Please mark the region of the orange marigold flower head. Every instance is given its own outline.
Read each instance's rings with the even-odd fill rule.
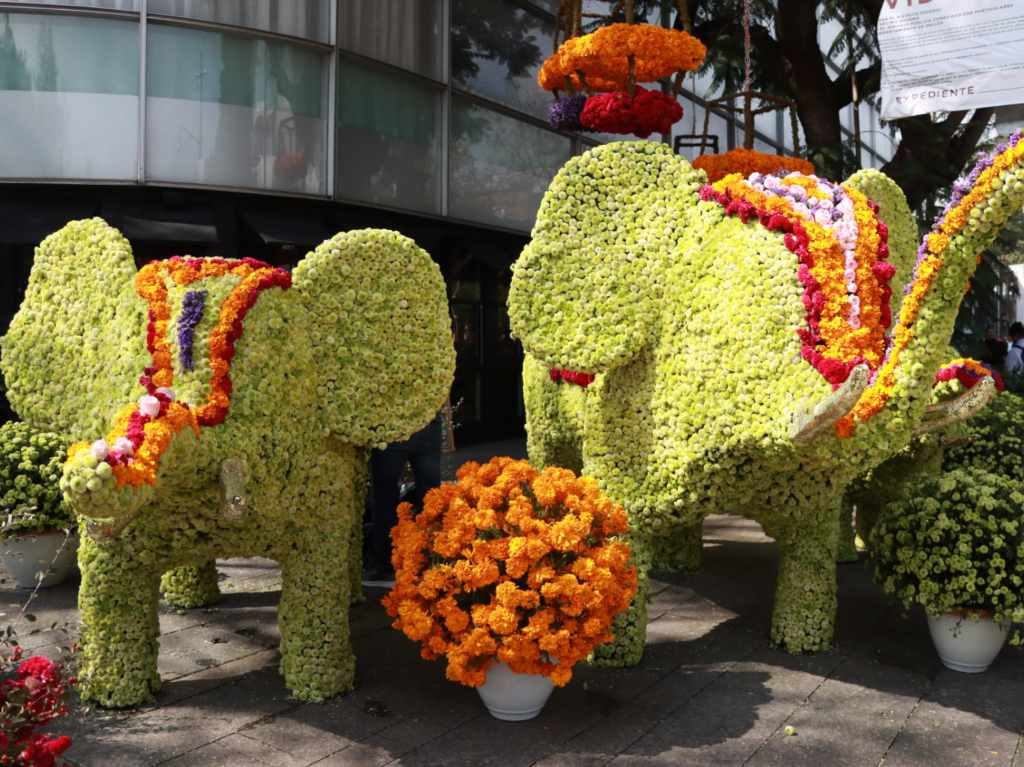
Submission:
[[[484,683],[489,665],[498,658],[517,672],[543,674],[562,685],[570,679],[573,666],[610,638],[615,615],[628,605],[636,590],[636,571],[630,562],[630,546],[616,537],[628,532],[624,511],[602,494],[594,481],[564,469],[537,470],[525,461],[498,457],[484,464],[469,463],[458,469],[457,481],[428,492],[420,515],[403,506],[392,534],[396,585],[382,601],[397,628],[420,644],[423,658],[447,657],[447,678],[473,687]]]

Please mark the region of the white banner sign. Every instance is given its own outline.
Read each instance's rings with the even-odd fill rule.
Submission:
[[[878,22],[878,36],[882,58],[881,90],[883,119],[890,120],[937,111],[951,111],[1024,102],[1024,0],[885,0]]]

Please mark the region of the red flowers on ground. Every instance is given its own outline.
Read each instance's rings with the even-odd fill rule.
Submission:
[[[64,668],[60,664],[39,655],[21,661],[22,652],[20,646],[15,646],[10,655],[0,659],[7,675],[0,683],[0,765],[16,765],[20,767],[56,767],[58,757],[72,745],[72,739],[67,736],[54,736],[37,732],[37,729],[68,713],[66,703],[69,687],[75,683],[75,679],[66,677]]]

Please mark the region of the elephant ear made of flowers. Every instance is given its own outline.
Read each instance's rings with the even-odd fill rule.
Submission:
[[[935,371],[939,370],[961,297],[981,251],[1024,199],[1024,145],[1016,137],[980,163],[915,254],[911,250],[913,219],[897,186],[880,174],[865,171],[843,184],[801,174],[729,176],[711,184],[667,147],[636,142],[604,145],[571,160],[559,171],[541,205],[531,241],[515,265],[509,299],[511,327],[532,359],[524,375],[536,377],[546,368],[589,381],[582,415],[557,390],[566,379],[528,383],[527,390],[559,401],[527,404],[531,446],[543,441],[544,422],[565,415],[574,427],[555,431],[564,448],[580,442],[583,468],[628,509],[642,559],[643,539],[698,520],[712,511],[735,511],[755,519],[780,543],[780,565],[772,630],[773,640],[793,651],[819,650],[831,643],[835,610],[835,554],[840,501],[845,484],[906,446],[925,421]],[[635,662],[642,651],[643,596],[618,631],[610,662]],[[893,302],[890,281],[899,272],[908,271],[908,283]]]
[[[296,267],[293,274],[294,288],[303,298],[309,316],[318,318],[309,329],[311,344],[320,372],[318,393],[325,406],[325,424],[342,441],[371,448],[407,438],[436,415],[449,393],[455,364],[443,278],[435,262],[410,239],[394,231],[364,230],[339,234],[319,246]]]
[[[73,221],[47,238],[36,248],[32,272],[22,304],[0,344],[2,369],[7,386],[7,399],[23,420],[76,439],[104,431],[117,408],[144,393],[136,380],[149,360],[145,343],[145,304],[135,295],[134,280],[137,271],[130,246],[122,234],[99,219]]]

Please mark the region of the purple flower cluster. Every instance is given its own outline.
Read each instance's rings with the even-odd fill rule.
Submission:
[[[569,131],[577,131],[582,129],[580,122],[580,116],[588,97],[583,94],[573,94],[555,100],[551,105],[549,111],[549,121],[552,128],[556,130]]]
[[[952,196],[939,217],[933,225],[931,231],[936,232],[940,231],[941,225],[945,218],[962,200],[973,188],[984,171],[992,165],[996,157],[1011,148],[1016,147],[1022,138],[1021,130],[1016,130],[1007,141],[998,145],[992,154],[982,154],[976,164],[967,177],[955,182],[952,188]],[[915,278],[917,267],[928,255],[927,238],[923,238],[917,252],[917,257],[915,265]],[[912,289],[914,279],[910,279],[903,289],[906,296]]]
[[[194,369],[193,350],[194,331],[201,319],[204,311],[207,292],[203,290],[195,290],[187,292],[183,300],[181,313],[178,322],[179,361],[183,370],[190,371]]]

